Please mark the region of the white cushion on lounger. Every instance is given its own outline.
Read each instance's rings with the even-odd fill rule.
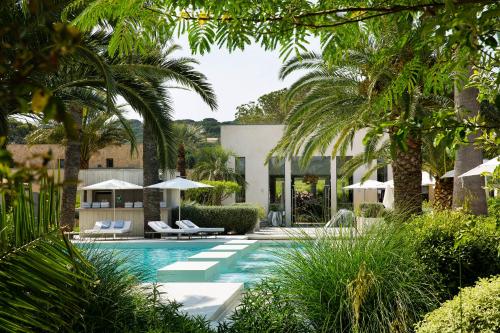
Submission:
[[[225,228],[215,228],[203,227],[199,227],[195,224],[192,222],[188,220],[182,220],[180,221],[176,221],[176,223],[180,228],[188,230],[195,230],[199,232],[205,232],[212,233],[224,232]]]

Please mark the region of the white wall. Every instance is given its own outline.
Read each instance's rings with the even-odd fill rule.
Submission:
[[[239,157],[245,157],[245,175],[247,183],[246,196],[246,201],[250,203],[256,203],[264,207],[267,212],[268,204],[268,195],[269,183],[268,166],[264,163],[268,154],[275,146],[282,137],[284,129],[284,125],[223,125],[221,128],[221,144],[225,149],[229,149]],[[363,153],[364,147],[362,141],[366,131],[363,130],[356,134],[351,147],[347,150],[346,155],[351,156],[357,155]],[[354,192],[354,204],[356,205],[363,201],[363,196],[365,196],[365,200],[375,200],[377,191],[367,190],[364,195],[360,190]],[[336,209],[335,181],[336,177],[336,159],[331,159],[332,197],[332,210]],[[287,160],[285,168],[285,178],[287,195],[286,202],[290,201],[289,185],[290,187],[290,162]],[[355,183],[360,181],[364,173],[368,170],[368,165],[357,169],[353,176]],[[329,156],[333,149],[333,143],[324,155]],[[287,204],[287,216],[289,219],[290,213],[290,205]],[[392,171],[389,166],[389,179],[392,179]],[[376,172],[369,178],[376,179]],[[321,156],[320,152],[316,156]]]

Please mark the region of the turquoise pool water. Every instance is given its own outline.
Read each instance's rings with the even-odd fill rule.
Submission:
[[[110,243],[105,242],[92,245],[95,246],[101,251],[112,251],[119,256],[123,256],[127,258],[127,264],[136,267],[140,267],[145,276],[142,282],[152,282],[156,281],[156,271],[161,268],[177,261],[182,261],[193,255],[207,250],[217,245],[224,244],[220,242],[146,242],[142,243],[138,242],[122,242]],[[258,246],[247,251],[233,263],[224,269],[216,278],[213,282],[241,282],[248,286],[258,281],[270,273],[277,260],[278,253],[285,250],[291,245],[287,242],[265,242],[259,241]]]

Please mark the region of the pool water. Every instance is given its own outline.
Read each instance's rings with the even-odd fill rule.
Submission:
[[[156,271],[161,268],[177,261],[185,261],[189,257],[201,252],[206,251],[215,246],[224,243],[218,242],[157,242],[153,243],[127,242],[108,243],[104,242],[93,246],[97,247],[99,251],[113,251],[116,255],[125,257],[128,265],[135,268],[140,267],[144,275],[143,282],[156,282]],[[268,275],[276,264],[278,253],[291,245],[287,242],[265,242],[259,241],[258,246],[244,252],[235,262],[224,268],[213,282],[239,282],[243,283],[247,286],[251,285]]]

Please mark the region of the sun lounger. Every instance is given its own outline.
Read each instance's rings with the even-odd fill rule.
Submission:
[[[193,230],[175,229],[172,228],[164,222],[162,221],[151,221],[147,223],[154,231],[155,233],[164,234],[170,234],[177,235],[178,240],[179,239],[181,235],[187,235],[190,239],[192,235],[197,233],[197,232]]]
[[[133,202],[125,202],[124,204],[124,208],[133,208],[133,204],[134,206]]]
[[[132,226],[132,221],[97,221],[94,226],[93,229],[89,229],[84,231],[84,235],[113,235],[113,238],[116,238],[116,235],[124,235],[130,233]]]
[[[82,208],[86,208],[84,209],[91,208],[91,203],[89,202],[82,202],[81,207]]]
[[[92,202],[91,207],[92,208],[101,208],[101,203],[99,202]]]
[[[224,232],[224,228],[217,228],[199,227],[195,224],[189,220],[183,220],[179,221],[176,221],[176,223],[179,227],[180,228],[184,230],[194,230],[199,233],[214,234],[216,237],[218,233],[222,233]]]

